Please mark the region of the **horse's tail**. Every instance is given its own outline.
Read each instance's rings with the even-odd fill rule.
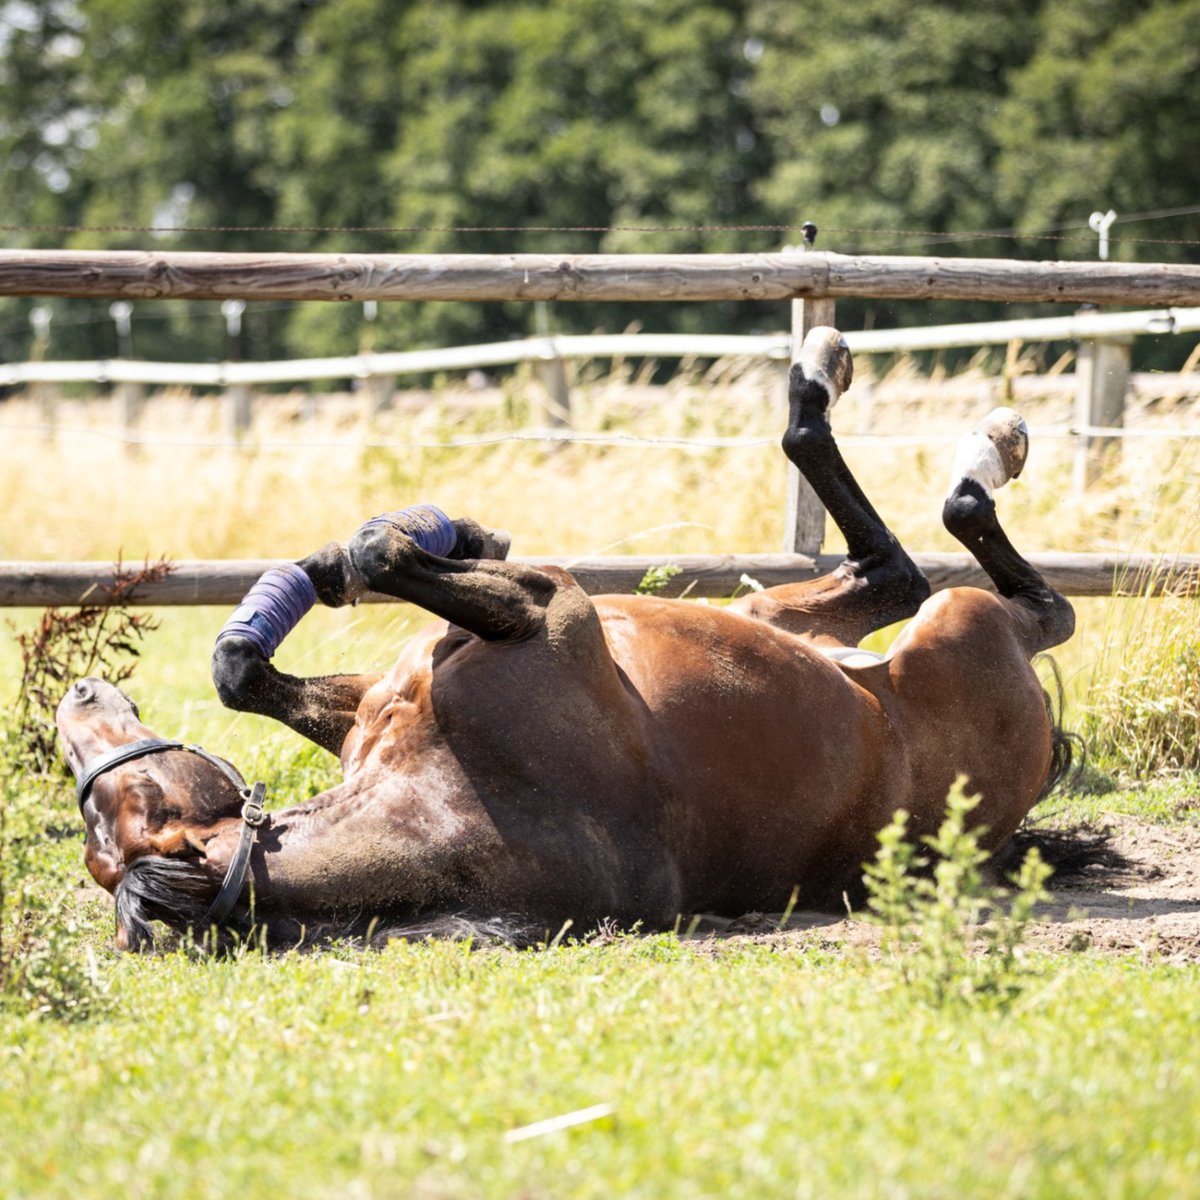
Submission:
[[[1086,760],[1086,746],[1081,736],[1062,727],[1065,704],[1065,693],[1061,670],[1056,660],[1048,654],[1038,654],[1034,660],[1035,664],[1046,664],[1052,677],[1053,693],[1045,686],[1041,688],[1051,731],[1051,759],[1048,775],[1036,802],[1041,803],[1059,784],[1076,782],[1082,774]]]

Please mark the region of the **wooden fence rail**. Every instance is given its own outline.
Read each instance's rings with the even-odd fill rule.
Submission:
[[[842,560],[836,555],[746,554],[740,555],[619,556],[590,558],[534,557],[513,559],[531,565],[550,564],[568,568],[588,594],[633,592],[651,567],[670,564],[681,568],[661,595],[725,598],[747,587],[743,575],[766,587],[810,578],[833,569]],[[1032,554],[1029,559],[1054,587],[1067,595],[1107,597],[1165,593],[1200,596],[1200,555],[1147,555],[1113,556],[1085,553]],[[108,562],[0,562],[0,607],[108,605],[114,570]],[[133,602],[144,607],[235,605],[264,571],[281,560],[200,560],[177,562],[166,579],[140,588]],[[954,586],[991,586],[973,558],[965,553],[926,553],[913,556],[936,590]],[[394,602],[394,598],[369,593],[366,602]]]
[[[1033,262],[1002,259],[843,255],[830,252],[668,255],[505,255],[220,253],[164,251],[0,250],[0,295],[138,299],[345,301],[388,300],[463,301],[763,301],[814,298],[872,297],[883,300],[989,300],[1013,302],[1179,305],[1200,304],[1200,265],[1099,262]]]

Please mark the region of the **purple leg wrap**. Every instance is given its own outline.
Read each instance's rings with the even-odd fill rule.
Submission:
[[[366,522],[363,529],[383,524],[396,529],[410,537],[418,546],[427,552],[442,557],[447,557],[454,549],[457,539],[457,531],[448,517],[434,505],[424,504],[380,515]]]
[[[268,569],[250,589],[217,635],[217,643],[228,636],[239,636],[250,640],[267,660],[271,658],[283,640],[316,602],[316,593],[311,581],[303,569],[294,563]]]

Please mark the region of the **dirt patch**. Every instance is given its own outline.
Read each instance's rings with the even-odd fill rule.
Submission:
[[[1027,943],[1043,949],[1067,952],[1093,949],[1108,953],[1137,952],[1170,961],[1200,961],[1200,827],[1158,825],[1114,815],[1108,822],[1113,834],[1110,844],[1115,862],[1089,867],[1056,885],[1051,879],[1052,901],[1038,911],[1038,919],[1028,932]],[[706,916],[694,932],[698,935],[789,943],[801,942],[830,947],[853,945],[869,947],[878,942],[878,931],[863,922],[829,913],[795,912],[781,929],[782,914],[749,914],[731,921]]]

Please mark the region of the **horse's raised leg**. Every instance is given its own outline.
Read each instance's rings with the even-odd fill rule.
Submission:
[[[1000,595],[1010,601],[1019,636],[1029,656],[1066,641],[1074,631],[1074,609],[1016,550],[999,524],[992,491],[1020,474],[1028,452],[1028,431],[1023,419],[1011,409],[997,408],[961,442],[953,469],[951,487],[943,509],[943,522],[948,531],[970,551],[990,577]]]
[[[972,822],[987,828],[986,846],[1003,845],[1045,790],[1070,763],[1070,743],[1054,725],[1042,685],[1029,662],[1033,655],[1070,637],[1074,623],[1073,609],[1014,548],[999,525],[991,493],[1022,471],[1029,437],[1023,421],[1013,411],[999,408],[961,442],[943,515],[946,526],[977,558],[1000,593],[973,587],[954,587],[936,593],[896,639],[876,683],[892,715],[912,771],[914,789],[908,803],[914,836],[933,832],[942,818],[946,793],[958,773],[967,777],[967,791],[983,796]]]
[[[558,590],[558,580],[549,572],[492,558],[439,554],[440,547],[430,538],[414,536],[408,517],[410,509],[370,520],[351,537],[346,553],[353,569],[367,589],[404,599],[487,641],[521,641],[541,629],[547,605]]]
[[[301,678],[281,672],[269,662],[282,640],[316,601],[333,608],[352,603],[367,590],[382,590],[361,575],[346,544],[331,543],[301,561],[268,571],[247,596],[219,634],[212,661],[212,675],[219,697],[227,707],[273,717],[335,754],[339,754],[365,692],[380,678],[380,674],[351,674]],[[444,563],[464,559],[503,559],[508,549],[508,535],[489,531],[468,518],[451,522],[435,509],[408,510],[410,527],[418,536],[436,539]]]
[[[767,589],[733,602],[731,608],[813,640],[853,646],[874,630],[913,615],[930,593],[928,583],[867,499],[840,454],[830,426],[829,412],[852,380],[852,360],[843,336],[834,329],[819,326],[809,332],[789,379],[789,420],[782,442],[784,452],[810,484],[847,541],[847,558],[833,573],[814,580]]]

